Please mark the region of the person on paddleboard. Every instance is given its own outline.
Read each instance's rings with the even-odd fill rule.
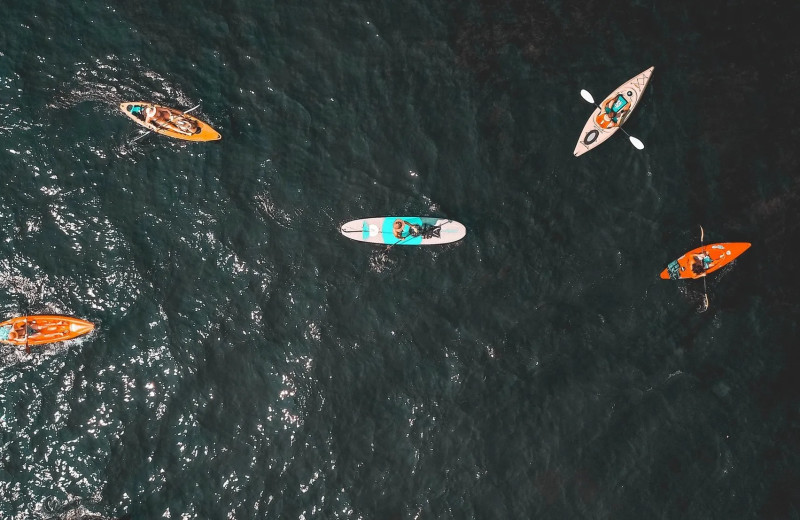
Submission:
[[[398,219],[394,221],[393,229],[393,233],[396,238],[401,239],[409,238],[409,236],[414,237],[422,235],[422,229],[420,225],[412,224],[402,219]]]

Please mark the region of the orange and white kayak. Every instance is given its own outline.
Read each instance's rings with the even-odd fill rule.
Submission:
[[[144,102],[128,102],[119,104],[121,111],[127,116],[139,124],[151,131],[174,138],[191,141],[212,141],[221,139],[221,135],[209,125],[193,116],[175,109]],[[152,112],[155,108],[155,115],[148,120],[147,115],[148,108]]]
[[[699,247],[688,252],[668,265],[660,274],[661,279],[697,279],[715,271],[728,264],[747,250],[752,245],[749,243],[717,243]],[[693,264],[698,267],[693,269]]]
[[[584,127],[574,150],[574,156],[579,156],[593,149],[612,136],[625,122],[639,102],[655,68],[651,67],[621,85],[610,94],[591,115]]]
[[[30,346],[52,343],[73,339],[91,332],[95,325],[87,321],[67,316],[51,315],[32,315],[16,317],[0,323],[0,342],[11,345]]]

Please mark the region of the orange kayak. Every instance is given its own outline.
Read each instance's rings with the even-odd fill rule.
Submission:
[[[120,108],[123,113],[137,123],[154,132],[171,137],[191,141],[212,141],[221,139],[221,135],[209,125],[191,115],[172,108],[162,106],[144,102],[127,102],[120,104]],[[155,116],[148,121],[146,113],[148,109],[155,109]]]
[[[728,264],[747,250],[752,245],[749,243],[719,243],[702,246],[692,250],[670,263],[660,274],[661,279],[697,279],[715,271]],[[704,269],[693,270],[693,263],[697,266],[702,263]]]
[[[20,316],[0,323],[0,343],[15,345],[40,345],[73,339],[88,333],[94,329],[94,325],[87,321],[71,317],[54,315],[33,315],[28,317]]]

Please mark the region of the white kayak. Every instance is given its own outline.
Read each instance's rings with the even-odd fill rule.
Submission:
[[[625,122],[639,102],[655,67],[651,67],[622,84],[609,95],[592,114],[583,128],[573,153],[577,157],[595,148],[612,136]]]
[[[466,229],[464,225],[452,220],[434,217],[375,217],[350,221],[342,225],[340,230],[342,234],[354,240],[376,244],[412,246],[445,244],[461,240],[466,234]]]

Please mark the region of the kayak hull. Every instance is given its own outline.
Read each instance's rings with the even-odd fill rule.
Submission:
[[[0,343],[23,346],[35,346],[69,340],[85,335],[94,330],[94,324],[87,321],[72,317],[55,315],[33,315],[16,317],[0,323]],[[28,329],[28,336],[26,341],[25,335],[26,325]]]
[[[120,110],[128,117],[140,125],[155,133],[179,139],[190,141],[213,141],[221,139],[221,135],[209,125],[193,116],[172,108],[162,106],[144,102],[127,102],[120,104]],[[159,126],[150,122],[145,122],[144,111],[150,107],[154,107],[161,112],[166,111],[170,113],[170,121]],[[180,131],[179,125],[187,122],[195,128],[192,133]]]
[[[749,243],[719,243],[707,245],[691,250],[669,264],[667,268],[660,273],[660,278],[665,279],[695,279],[700,278],[717,270],[733,261],[748,249],[752,245]],[[710,265],[704,272],[697,274],[692,270],[691,265],[693,255],[701,254],[703,251],[711,257],[712,261]]]
[[[623,125],[638,104],[655,68],[651,67],[622,84],[604,99],[600,105],[603,109],[595,109],[582,130],[573,154],[577,157],[595,148],[608,139]],[[606,116],[604,107],[613,105],[621,96],[620,104],[625,103],[617,122],[610,121]]]
[[[416,246],[423,245],[437,245],[455,242],[462,239],[466,234],[466,229],[464,225],[452,220],[435,217],[375,217],[350,221],[342,225],[340,231],[344,236],[357,241],[386,245]],[[438,228],[437,232],[408,238],[407,227],[401,238],[396,237],[393,230],[396,220],[401,220],[413,225]]]

